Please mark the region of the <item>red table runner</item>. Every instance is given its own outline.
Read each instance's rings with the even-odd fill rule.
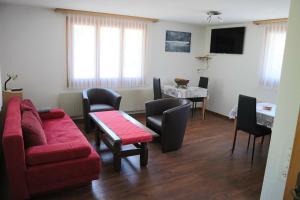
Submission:
[[[121,143],[124,145],[128,144],[132,144],[142,142],[148,142],[152,141],[152,135],[143,129],[134,124],[127,119],[122,116],[122,114],[117,111],[106,111],[104,112],[96,112],[94,113],[98,118],[100,120],[109,128],[121,139]]]

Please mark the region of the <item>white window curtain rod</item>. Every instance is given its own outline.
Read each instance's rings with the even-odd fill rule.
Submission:
[[[135,16],[123,15],[107,13],[95,12],[89,11],[75,10],[67,9],[57,8],[56,7],[55,12],[66,14],[85,15],[93,16],[108,17],[118,17],[124,19],[139,20],[143,21],[152,22],[154,23],[159,21],[159,19],[151,18],[139,17]]]
[[[272,19],[262,20],[254,21],[253,23],[256,25],[263,25],[275,23],[284,23],[288,22],[288,18],[279,18],[277,19]]]

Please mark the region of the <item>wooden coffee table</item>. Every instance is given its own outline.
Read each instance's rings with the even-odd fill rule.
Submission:
[[[113,131],[111,127],[97,116],[97,113],[89,113],[89,115],[96,125],[97,129],[95,133],[96,146],[99,147],[101,139],[105,145],[111,150],[113,154],[114,168],[116,171],[120,171],[121,167],[121,158],[136,155],[140,155],[140,166],[146,166],[148,162],[148,154],[147,141],[136,141],[133,143],[129,143],[123,144],[122,139],[118,134]],[[154,132],[124,112],[120,111],[114,111],[117,112],[125,119],[130,123],[138,127],[149,134],[153,137],[158,137],[158,134]],[[128,145],[132,144],[135,148],[125,150],[121,150],[123,145]],[[101,112],[102,114],[105,112]],[[127,133],[130,134],[130,132]],[[124,130],[123,133],[124,135]]]

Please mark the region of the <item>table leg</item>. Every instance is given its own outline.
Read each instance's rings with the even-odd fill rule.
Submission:
[[[115,163],[113,163],[115,171],[120,171],[121,167],[121,146],[120,142],[116,142],[115,144],[114,142],[113,151],[113,162]]]
[[[140,161],[140,165],[143,166],[147,166],[148,160],[148,150],[147,143],[141,143],[141,148]]]
[[[205,118],[205,117],[206,103],[207,99],[205,96],[202,101],[202,120],[206,119]]]
[[[96,147],[99,147],[100,145],[100,138],[101,130],[98,128],[96,128],[95,135],[95,141]]]

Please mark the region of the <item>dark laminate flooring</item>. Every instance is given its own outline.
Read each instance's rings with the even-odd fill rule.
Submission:
[[[179,151],[162,154],[158,143],[149,143],[149,162],[147,168],[141,168],[139,164],[139,157],[137,156],[122,159],[122,169],[120,173],[114,172],[112,160],[112,154],[101,144],[101,154],[102,170],[99,176],[99,180],[94,181],[89,185],[56,193],[43,196],[36,199],[144,199],[185,199],[183,200],[196,199],[259,199],[263,179],[266,160],[268,151],[269,137],[266,138],[262,146],[258,140],[253,169],[251,166],[251,148],[247,151],[247,143],[248,135],[244,133],[238,134],[237,144],[234,154],[231,156],[231,149],[233,137],[233,122],[225,118],[211,113],[207,113],[206,121],[201,120],[199,111],[194,118],[189,120],[183,146]],[[144,114],[132,115],[140,121],[144,123]],[[94,146],[94,134],[87,134],[88,139]],[[2,197],[7,197],[4,190],[8,187],[2,187]],[[82,128],[82,122],[78,121],[78,126]]]

